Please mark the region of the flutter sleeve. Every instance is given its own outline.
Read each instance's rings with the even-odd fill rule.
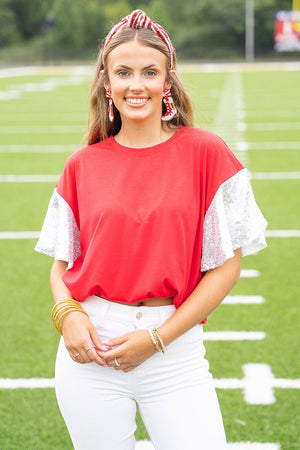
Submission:
[[[74,171],[72,160],[68,159],[65,168],[51,197],[40,235],[38,242],[34,249],[39,252],[55,258],[55,260],[60,260],[68,262],[68,269],[72,268],[75,261],[81,253],[80,240],[80,232],[78,223],[76,187]]]
[[[220,266],[228,259],[234,256],[234,250],[241,248],[242,256],[250,255],[266,247],[265,234],[267,223],[256,203],[251,185],[248,171],[245,167],[221,184],[213,198],[206,212],[204,219],[201,264],[201,271],[206,271]]]

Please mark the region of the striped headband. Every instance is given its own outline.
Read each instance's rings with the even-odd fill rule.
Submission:
[[[103,53],[106,48],[114,36],[123,30],[127,28],[134,28],[139,29],[144,28],[152,30],[154,32],[164,41],[168,48],[170,55],[170,63],[169,68],[173,69],[174,60],[173,51],[173,47],[170,39],[167,33],[162,26],[150,19],[143,11],[139,10],[135,10],[129,15],[125,17],[117,24],[110,31],[105,39],[103,46]],[[103,65],[104,67],[104,61],[102,61]]]

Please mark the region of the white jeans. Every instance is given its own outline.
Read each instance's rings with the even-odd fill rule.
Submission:
[[[135,417],[137,406],[156,450],[222,450],[226,448],[226,439],[220,409],[207,362],[204,358],[205,350],[203,345],[202,326],[198,325],[186,333],[168,346],[165,354],[157,353],[131,372],[125,373],[110,367],[101,367],[95,363],[79,364],[71,359],[61,339],[58,351],[56,365],[56,392],[58,403],[76,450],[134,450],[135,444],[134,433],[136,429]],[[101,339],[106,340],[134,330],[160,326],[165,321],[175,312],[174,305],[155,307],[138,307],[123,305],[92,296],[82,304],[96,328]]]

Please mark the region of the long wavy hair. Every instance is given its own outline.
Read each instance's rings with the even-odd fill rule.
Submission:
[[[111,51],[121,44],[135,40],[140,43],[160,51],[166,56],[167,80],[171,85],[171,91],[174,102],[177,109],[177,115],[167,123],[169,127],[188,126],[193,126],[193,110],[191,101],[182,83],[177,76],[173,74],[169,68],[170,62],[170,54],[167,46],[161,38],[156,33],[151,30],[143,28],[139,29],[133,28],[127,28],[115,35],[105,49],[101,48],[98,55],[96,70],[91,90],[89,122],[87,134],[85,140],[86,144],[90,145],[106,139],[110,136],[115,135],[120,131],[121,125],[121,118],[119,112],[114,105],[114,121],[110,122],[108,114],[108,101],[106,98],[105,82],[108,81],[107,58]],[[174,70],[176,70],[176,55],[174,50]],[[162,100],[162,115],[165,114],[165,106]]]

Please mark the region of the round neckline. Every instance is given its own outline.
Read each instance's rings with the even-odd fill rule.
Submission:
[[[109,140],[112,145],[112,149],[115,151],[116,150],[130,152],[138,155],[142,155],[158,151],[172,142],[178,135],[182,127],[180,125],[177,130],[166,140],[160,143],[153,146],[147,147],[128,147],[121,144],[117,142],[114,136],[109,136]]]

